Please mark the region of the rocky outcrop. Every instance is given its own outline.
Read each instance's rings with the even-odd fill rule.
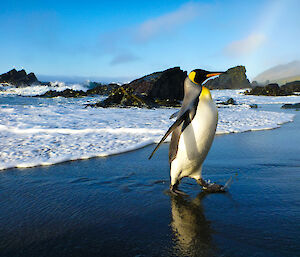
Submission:
[[[121,86],[115,83],[111,83],[106,85],[99,84],[101,83],[91,82],[90,85],[96,85],[93,88],[86,91],[87,95],[108,95],[114,90],[120,87]]]
[[[293,95],[295,91],[296,92],[300,92],[300,81],[293,81],[295,82],[290,82],[285,84],[280,87],[278,84],[274,83],[269,84],[265,86],[257,86],[250,90],[251,91],[246,90],[244,93],[247,95],[256,95],[275,96],[284,96]]]
[[[259,86],[257,86],[250,90],[250,91],[247,90],[243,93],[246,95],[258,95],[275,96],[283,96],[287,95],[285,91],[280,89],[279,85],[274,83],[275,84],[269,84],[263,87]]]
[[[248,88],[252,87],[246,75],[246,68],[243,66],[237,66],[232,68],[231,68],[226,71],[226,74],[222,74],[218,77],[214,79],[208,80],[204,85],[210,89],[235,89]]]
[[[300,81],[292,81],[294,82],[289,82],[284,85],[281,86],[281,89],[286,90],[284,91],[292,93],[295,92],[300,92]]]
[[[173,67],[175,68],[168,69],[164,71],[153,73],[133,81],[128,84],[123,85],[119,88],[112,91],[108,98],[101,102],[89,106],[100,107],[124,107],[128,106],[145,107],[152,108],[150,107],[167,106],[180,106],[180,102],[183,98],[184,93],[183,90],[183,84],[188,73],[180,69],[180,67]],[[228,88],[232,89],[237,88],[249,88],[250,84],[246,76],[246,70],[244,66],[238,66],[228,70],[227,74],[223,74],[213,80],[208,81],[205,85],[212,89],[219,88],[223,89]],[[223,104],[235,104],[233,99]]]
[[[48,98],[59,97],[81,97],[89,95],[85,92],[81,90],[78,90],[66,89],[62,91],[60,91],[50,90],[43,94],[44,95],[38,95],[34,97],[44,97]]]
[[[17,69],[13,69],[8,72],[1,75],[0,76],[0,83],[6,83],[11,84],[18,87],[24,87],[29,86],[33,84],[38,84],[40,83],[37,79],[34,73],[29,73],[28,75],[24,69],[23,69],[19,71],[15,70]]]
[[[300,109],[300,103],[297,103],[293,104],[285,104],[280,108],[285,109]]]
[[[108,95],[108,98],[101,102],[95,104],[91,104],[90,106],[99,107],[124,107],[128,106],[145,107],[150,108],[160,106],[178,106],[180,101],[183,99],[183,82],[187,75],[186,71],[182,71],[178,66],[164,71],[154,73],[135,80],[127,84],[120,86],[117,84],[112,83],[107,85],[98,84],[97,82],[95,87],[86,91],[86,92],[68,89],[61,92],[49,91],[38,97],[55,97],[59,96],[66,97],[78,97],[90,95]]]
[[[183,98],[183,83],[187,75],[187,73],[179,68],[180,67],[177,67],[154,73],[135,80],[116,89],[111,92],[107,99],[101,102],[94,104],[88,106],[95,107],[128,107],[132,106],[137,107],[145,107],[149,108],[161,106],[180,106],[180,102]]]
[[[148,96],[140,94],[139,95],[135,94],[134,89],[128,86],[128,85],[122,86],[115,90],[104,100],[94,104],[87,104],[87,106],[94,107],[101,107],[105,108],[110,107],[135,107],[146,108],[167,107],[180,107],[181,103],[177,100],[163,99],[154,99]]]
[[[126,107],[130,106],[135,107],[147,107],[145,108],[155,107],[154,103],[152,100],[145,96],[138,96],[134,94],[134,90],[133,89],[129,87],[124,87],[122,86],[112,92],[107,99],[104,100],[95,104],[89,104],[86,106],[97,107]]]
[[[133,93],[136,95],[141,95],[149,97],[153,99],[159,99],[164,100],[168,99],[172,100],[183,100],[183,82],[187,76],[187,72],[180,69],[180,67],[174,67],[163,71],[154,73],[135,80],[131,82],[125,87],[129,87],[133,89]]]

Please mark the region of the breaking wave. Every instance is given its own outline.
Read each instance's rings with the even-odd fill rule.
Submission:
[[[120,153],[139,148],[158,141],[172,123],[169,119],[170,115],[175,112],[176,108],[155,109],[121,108],[85,108],[81,105],[88,100],[93,101],[98,99],[87,98],[71,99],[60,98],[55,99],[27,98],[15,96],[0,98],[0,115],[1,119],[0,126],[0,170],[16,167],[31,167],[39,165],[48,165],[70,160],[83,159]],[[219,109],[219,119],[217,134],[221,134],[277,128],[283,123],[292,121],[294,115],[284,112],[274,112],[252,109],[245,105],[239,105]],[[63,88],[63,84],[58,87]]]
[[[78,83],[73,84],[57,81],[53,82],[49,82],[49,84],[43,85],[33,85],[25,87],[16,87],[12,85],[0,85],[0,95],[11,95],[28,96],[32,96],[41,95],[45,93],[50,90],[56,91],[59,92],[63,91],[66,89],[79,90],[86,91],[91,88],[95,87],[96,84],[92,82],[88,81],[82,84]]]

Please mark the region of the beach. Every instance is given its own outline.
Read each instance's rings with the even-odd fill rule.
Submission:
[[[150,145],[138,150],[112,156],[65,162],[47,166],[8,169],[0,172],[0,256],[199,256],[296,256],[300,251],[299,243],[300,235],[299,173],[300,161],[299,157],[300,127],[299,114],[294,110],[280,110],[280,104],[262,105],[263,110],[294,114],[294,121],[282,125],[276,129],[217,135],[203,167],[203,178],[223,184],[232,176],[232,183],[226,194],[203,194],[196,182],[185,178],[179,187],[190,196],[186,197],[175,197],[168,194],[169,181],[168,144],[164,144],[149,162],[148,157],[155,145]]]
[[[300,257],[300,81],[299,20],[300,0],[253,1],[107,1],[15,1],[1,2],[0,79],[0,257]]]

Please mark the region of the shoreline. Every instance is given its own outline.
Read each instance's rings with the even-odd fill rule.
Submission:
[[[34,99],[33,101],[28,98],[12,97],[8,99],[0,97],[2,121],[0,127],[1,148],[0,159],[0,172],[15,168],[20,169],[55,165],[60,163],[97,158],[102,158],[122,154],[139,149],[157,143],[173,122],[169,117],[178,108],[165,108],[152,110],[139,108],[113,108],[105,109],[101,108],[85,109],[80,106],[88,99]],[[217,90],[212,94],[216,102],[221,102],[231,97],[235,98],[238,104],[219,108],[219,119],[216,136],[275,129],[280,127],[287,122],[292,122],[297,114],[292,110],[288,112],[280,108],[280,104],[274,104],[274,101],[292,102],[296,100],[285,99],[270,97],[266,99],[257,97],[241,96],[237,93],[241,90]],[[269,101],[267,104],[260,104],[259,109],[248,108],[251,103],[259,103]]]
[[[117,153],[105,154],[88,157],[82,157],[82,158],[66,160],[53,163],[39,164],[31,166],[17,166],[1,169],[0,168],[0,173],[3,172],[10,170],[16,169],[20,169],[21,170],[42,167],[46,167],[55,165],[60,164],[69,163],[79,161],[77,162],[99,158],[108,158],[112,156],[116,156],[121,155],[132,152],[148,147],[148,146],[157,144],[157,142],[148,142],[150,143],[140,144],[143,146],[138,146],[131,149],[125,150]],[[294,114],[293,120],[285,122],[278,124],[278,127],[268,128],[256,129],[252,129],[244,131],[238,132],[225,132],[217,133],[216,132],[215,137],[223,136],[233,134],[249,133],[253,132],[280,129],[282,125],[288,124],[289,123],[293,123],[295,118],[296,114]],[[170,140],[166,139],[167,140],[163,143],[165,144],[169,144]]]

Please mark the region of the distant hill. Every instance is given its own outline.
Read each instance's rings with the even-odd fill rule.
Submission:
[[[275,82],[279,84],[279,85],[283,85],[289,82],[300,81],[300,75],[296,76],[295,76],[279,79],[275,81]]]
[[[280,84],[278,85],[284,84],[288,82],[299,80],[300,80],[300,61],[298,60],[289,63],[275,66],[261,73],[254,78],[253,81],[256,81],[261,84],[276,83]]]

